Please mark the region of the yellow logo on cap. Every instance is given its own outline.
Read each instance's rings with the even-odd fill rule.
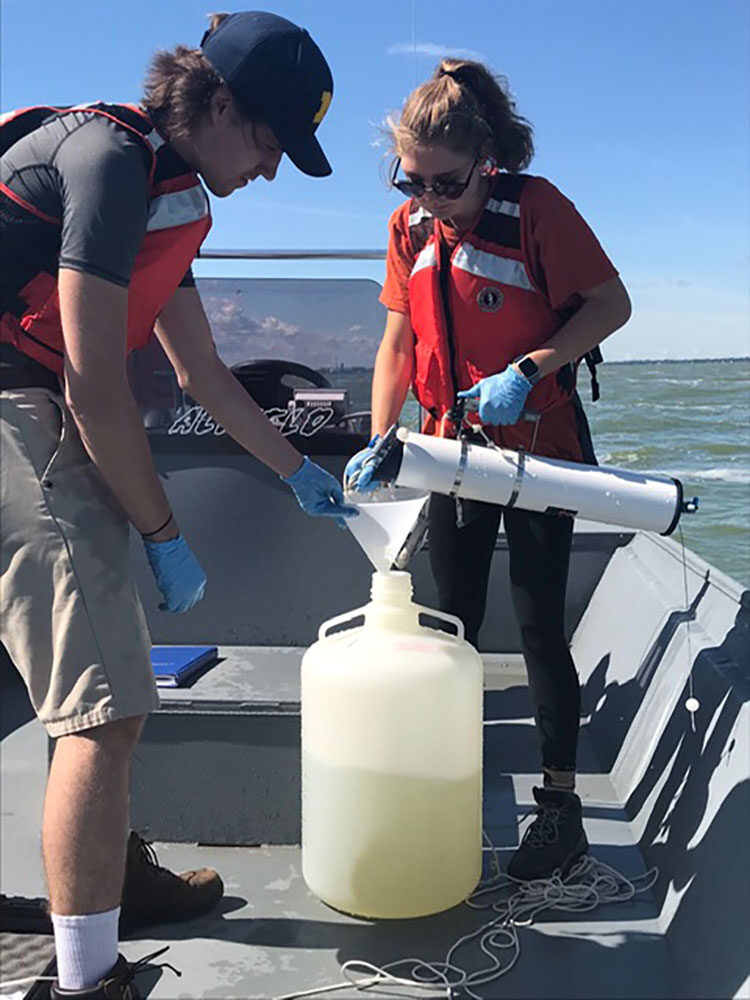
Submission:
[[[332,92],[328,91],[323,91],[321,95],[321,102],[318,110],[312,120],[314,124],[319,124],[324,117],[330,105],[332,98]]]

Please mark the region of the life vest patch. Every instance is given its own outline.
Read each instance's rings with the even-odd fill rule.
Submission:
[[[481,289],[477,295],[477,303],[480,309],[484,312],[493,313],[498,311],[501,307],[504,301],[504,297],[501,291],[494,287],[488,286]]]

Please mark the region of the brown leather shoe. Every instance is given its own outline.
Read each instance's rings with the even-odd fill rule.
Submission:
[[[223,882],[216,871],[206,868],[176,874],[159,865],[154,848],[134,831],[130,832],[128,843],[126,869],[121,904],[120,933],[131,933],[135,928],[158,923],[172,923],[192,919],[209,911],[223,895]]]
[[[221,878],[214,870],[206,868],[177,875],[158,865],[153,847],[135,832],[131,832],[128,841],[126,869],[121,906],[119,933],[128,934],[140,927],[158,923],[170,923],[188,920],[207,912],[223,895],[223,884]],[[0,898],[0,931],[46,934],[53,934],[48,901],[43,898],[28,899],[20,897],[8,897],[3,894]]]

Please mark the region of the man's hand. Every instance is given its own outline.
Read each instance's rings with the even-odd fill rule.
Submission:
[[[144,540],[144,545],[148,561],[164,600],[159,606],[160,610],[175,613],[182,613],[190,609],[203,597],[207,580],[206,575],[181,534],[169,541],[159,542]]]

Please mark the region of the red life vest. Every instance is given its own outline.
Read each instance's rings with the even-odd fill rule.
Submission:
[[[522,244],[520,195],[526,176],[501,174],[475,227],[463,236],[452,252],[439,240],[437,222],[413,201],[408,205],[410,241],[415,260],[408,285],[410,319],[415,338],[415,367],[412,390],[429,415],[422,430],[426,433],[452,436],[455,431],[450,417],[457,391],[469,388],[481,379],[504,370],[514,359],[544,345],[566,320],[554,311],[534,281]],[[484,428],[501,447],[532,449],[536,454],[576,461],[583,459],[574,404],[576,366],[570,365],[540,380],[530,391],[525,408],[541,415],[537,425],[524,419],[512,426]]]
[[[156,319],[186,273],[211,226],[208,198],[196,173],[181,168],[155,180],[160,150],[168,148],[145,113],[133,105],[112,105],[97,103],[66,108],[34,107],[13,111],[3,116],[0,125],[0,141],[4,151],[52,115],[75,111],[105,116],[139,138],[150,155],[149,185],[151,202],[147,230],[135,260],[128,291],[127,353],[144,346],[151,337]],[[17,294],[18,308],[0,316],[0,340],[11,343],[20,351],[58,374],[63,374],[64,348],[56,275],[41,268]],[[0,185],[0,192],[22,210],[53,227],[61,228],[62,221],[37,210],[4,185]]]

